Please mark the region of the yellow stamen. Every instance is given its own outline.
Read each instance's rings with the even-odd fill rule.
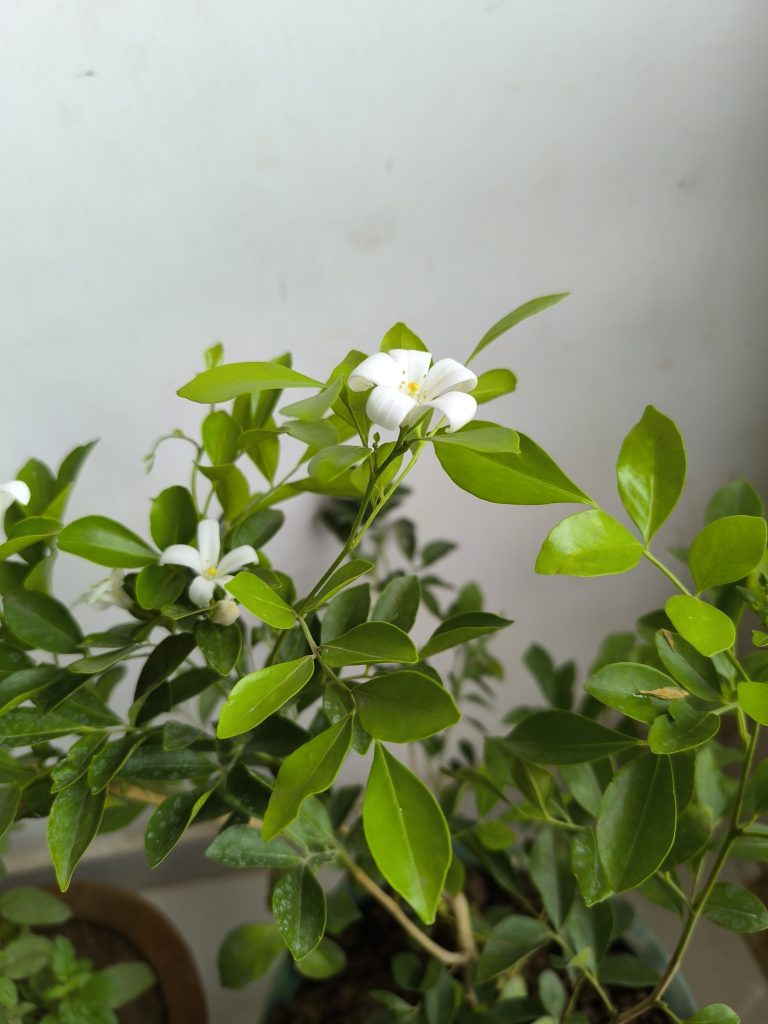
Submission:
[[[415,395],[419,389],[419,383],[411,381],[406,384],[407,389],[411,397]]]
[[[217,570],[215,566],[211,566],[206,570],[208,574],[213,578],[216,574]]]

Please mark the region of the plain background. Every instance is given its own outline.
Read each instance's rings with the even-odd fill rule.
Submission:
[[[354,3],[337,0],[123,0],[6,0],[0,11],[2,328],[0,362],[0,480],[10,478],[31,453],[55,464],[72,445],[100,437],[69,512],[113,515],[145,535],[149,498],[187,475],[183,445],[168,445],[148,478],[140,460],[155,438],[176,425],[193,430],[199,410],[175,397],[175,389],[199,369],[203,348],[221,338],[229,359],[265,359],[291,348],[297,368],[321,377],[351,346],[372,351],[393,321],[404,319],[436,353],[463,358],[492,321],[534,295],[570,289],[572,298],[509,334],[477,362],[480,369],[510,364],[521,380],[516,394],[488,408],[498,420],[533,435],[580,485],[621,515],[612,470],[621,440],[649,401],[676,419],[688,440],[689,483],[679,507],[659,537],[658,549],[690,539],[713,489],[744,474],[765,492],[768,199],[768,7],[760,0],[480,2],[437,0]],[[533,639],[585,665],[603,634],[626,626],[669,594],[665,581],[645,564],[630,577],[577,581],[533,575],[535,555],[550,526],[574,507],[520,508],[485,505],[457,490],[433,462],[420,473],[409,508],[424,537],[459,539],[462,549],[440,568],[446,576],[481,579],[491,606],[517,620],[499,643],[512,684],[504,702],[532,696],[519,657]],[[295,526],[270,549],[286,568],[310,583],[333,555],[332,543],[312,524],[313,502],[308,498],[288,508]],[[63,556],[56,586],[70,600],[103,573],[97,567]]]

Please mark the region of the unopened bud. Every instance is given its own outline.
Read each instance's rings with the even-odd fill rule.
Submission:
[[[224,626],[228,626],[236,622],[240,615],[240,611],[237,602],[231,599],[224,599],[217,602],[213,607],[210,613],[210,618],[214,623]]]

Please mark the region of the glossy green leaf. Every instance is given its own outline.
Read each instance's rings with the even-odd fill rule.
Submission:
[[[375,602],[372,614],[372,620],[389,622],[408,633],[415,623],[421,598],[421,587],[418,577],[411,575],[393,577],[384,587]]]
[[[740,1018],[731,1008],[724,1004],[720,1003],[716,1004],[711,1004],[703,1008],[691,1017],[685,1019],[684,1024],[740,1024]]]
[[[619,753],[638,743],[635,739],[578,714],[560,710],[544,710],[533,713],[518,723],[504,742],[506,747],[513,753],[524,760],[536,763],[565,765],[594,761]]]
[[[73,913],[64,901],[43,889],[27,886],[19,886],[0,895],[0,916],[17,925],[36,926],[48,926],[60,924],[70,919]]]
[[[514,391],[518,382],[513,372],[507,369],[493,369],[479,375],[477,385],[472,391],[472,395],[479,405],[503,396]]]
[[[135,692],[135,700],[144,697],[172,675],[186,660],[195,648],[195,640],[193,635],[183,633],[168,635],[155,647],[151,651],[138,677]]]
[[[82,637],[79,627],[67,608],[55,599],[45,594],[26,591],[16,591],[5,596],[3,606],[5,622],[15,637],[34,648],[61,654],[74,653],[77,649]]]
[[[61,673],[57,666],[40,665],[30,668],[24,668],[0,678],[0,714],[6,712],[46,687]]]
[[[612,892],[599,858],[596,835],[593,829],[584,829],[574,834],[571,845],[570,865],[585,905],[590,907],[605,900],[611,896]]]
[[[493,423],[475,420],[471,422],[461,429],[451,433],[445,432],[429,437],[432,443],[438,445],[453,445],[472,451],[483,453],[516,454],[520,453],[520,438],[516,431]]]
[[[88,456],[98,442],[94,441],[76,447],[69,452],[62,461],[58,471],[56,485],[59,492],[63,491],[75,482]]]
[[[449,617],[441,623],[421,650],[419,655],[423,660],[443,651],[467,642],[478,637],[492,633],[511,625],[512,621],[487,612],[465,612]]]
[[[334,571],[309,604],[304,604],[302,611],[306,612],[319,607],[340,591],[362,576],[370,572],[374,568],[374,564],[364,559],[354,559],[342,565]]]
[[[153,539],[160,549],[164,549],[175,543],[188,543],[194,538],[197,526],[198,518],[191,494],[184,486],[173,486],[164,490],[154,499],[150,511],[150,531]]]
[[[224,588],[230,593],[250,611],[272,627],[279,629],[289,629],[296,623],[296,612],[263,580],[255,574],[240,572]]]
[[[178,390],[179,396],[199,403],[212,404],[225,402],[244,394],[251,394],[256,392],[292,388],[321,388],[321,383],[303,375],[277,362],[241,362],[223,365],[204,371]]]
[[[221,410],[209,413],[202,425],[202,437],[206,453],[214,466],[233,463],[238,456],[238,440],[241,432],[237,421],[225,411]]]
[[[187,581],[184,571],[176,566],[151,564],[144,567],[136,577],[135,586],[136,599],[141,607],[148,610],[153,609],[160,609],[166,605],[173,604],[185,589]]]
[[[711,660],[702,655],[680,636],[667,630],[658,630],[655,636],[655,646],[660,659],[666,669],[681,686],[700,699],[707,701],[719,701],[720,697],[719,683],[717,673]]]
[[[218,738],[224,739],[239,735],[252,729],[270,716],[301,690],[311,677],[314,669],[314,657],[307,656],[291,661],[271,666],[247,675],[238,681],[228,696],[227,702],[221,709],[217,730]]]
[[[768,682],[738,682],[738,700],[742,710],[760,725],[768,725]]]
[[[545,924],[535,918],[518,915],[511,915],[504,918],[491,929],[486,943],[480,955],[477,966],[477,980],[482,983],[509,969],[531,953],[549,943],[552,937],[550,930]]]
[[[643,553],[643,546],[623,525],[601,510],[594,509],[589,511],[575,514],[562,521],[550,532],[536,560],[535,571],[542,574],[560,574],[576,576],[594,576],[623,573],[632,569],[639,563]]]
[[[638,663],[617,663],[605,666],[592,675],[585,685],[585,691],[602,703],[638,721],[649,723],[666,710],[668,701],[652,695],[653,690],[676,689],[674,680],[650,666]]]
[[[169,854],[198,814],[210,795],[210,791],[200,792],[191,791],[168,796],[152,813],[145,832],[145,850],[150,867],[157,867]]]
[[[764,519],[753,516],[736,515],[716,519],[697,534],[690,546],[688,560],[697,589],[701,591],[728,583],[737,581],[748,575],[761,561],[765,553],[766,541],[766,523]]]
[[[145,737],[134,733],[130,733],[120,738],[113,740],[95,754],[88,769],[88,778],[89,786],[93,792],[98,792],[104,789],[114,777],[118,774],[131,755],[143,741]]]
[[[730,882],[717,882],[703,908],[704,915],[719,926],[739,933],[750,933],[768,929],[768,910],[758,896],[738,884]]]
[[[349,630],[367,620],[370,608],[370,586],[367,582],[356,587],[352,587],[337,594],[329,603],[322,620],[320,637],[322,643],[328,643]]]
[[[219,950],[218,957],[219,976],[223,987],[231,989],[240,989],[265,974],[272,964],[285,949],[285,945],[279,931],[273,924],[261,923],[240,925],[227,934]]]
[[[623,766],[608,787],[603,798],[597,820],[597,841],[600,857],[608,882],[614,891],[620,892],[635,888],[652,875],[664,861],[674,843],[676,824],[676,805],[673,775],[669,758],[647,754],[633,760]]]
[[[33,546],[42,541],[48,541],[57,534],[61,527],[61,522],[57,519],[46,517],[30,517],[20,521],[10,532],[6,541],[0,543],[0,561]]]
[[[590,500],[559,468],[552,459],[529,438],[519,433],[520,451],[518,455],[474,452],[458,446],[438,445],[434,451],[443,469],[456,485],[481,499],[497,503],[519,505],[561,503],[579,503],[590,504]]]
[[[352,734],[352,717],[348,716],[317,735],[311,740],[288,756],[281,764],[263,822],[263,837],[268,841],[277,835],[296,818],[302,803],[306,797],[325,791],[331,786],[343,763],[350,746]]]
[[[72,522],[59,533],[58,545],[61,550],[78,556],[100,565],[116,568],[140,568],[156,560],[158,554],[139,537],[118,522],[104,516],[88,516]]]
[[[666,612],[677,632],[701,654],[708,658],[719,652],[730,649],[735,644],[735,629],[732,620],[717,608],[694,597],[686,595],[676,595],[667,600],[665,607]]]
[[[298,960],[308,955],[319,943],[323,936],[327,912],[324,892],[313,873],[306,865],[290,870],[279,879],[273,891],[272,906],[274,918],[280,932],[294,959]]]
[[[419,337],[402,322],[398,322],[386,332],[380,345],[380,351],[384,352],[388,352],[394,349],[417,350],[426,352],[427,348]]]
[[[319,451],[310,461],[308,465],[309,475],[321,482],[327,483],[337,479],[347,470],[363,461],[368,459],[371,453],[368,448],[352,445],[339,444],[330,446]]]
[[[284,407],[280,411],[282,415],[295,418],[302,421],[311,422],[319,420],[336,401],[341,391],[342,381],[337,379],[310,398],[301,400]]]
[[[376,677],[356,687],[353,694],[362,726],[376,739],[395,743],[410,742],[429,737],[457,723],[461,716],[453,697],[446,689],[418,671],[403,670]]]
[[[243,637],[237,622],[227,626],[219,626],[209,620],[201,620],[196,624],[194,634],[195,640],[209,666],[221,677],[227,677],[235,667],[240,656],[243,642]]]
[[[415,663],[420,656],[409,636],[399,628],[389,623],[372,621],[360,625],[321,647],[321,654],[325,662],[332,667],[388,662],[395,663]]]
[[[363,827],[369,848],[378,868],[392,888],[404,898],[427,925],[433,923],[452,855],[448,826],[435,798],[419,779],[377,743],[363,805]]]
[[[316,980],[323,980],[334,976],[343,971],[347,964],[347,958],[343,949],[331,939],[324,937],[316,948],[296,963],[296,970],[301,976]]]
[[[547,295],[533,299],[518,307],[495,323],[483,336],[476,346],[467,360],[467,365],[482,351],[496,339],[524,320],[541,312],[567,298],[570,292]]]
[[[646,540],[650,540],[675,507],[684,486],[686,469],[686,458],[683,440],[677,427],[673,421],[649,404],[638,422],[624,439],[617,462],[617,477],[619,493],[624,507]]]
[[[265,840],[259,830],[249,825],[236,825],[224,828],[205,852],[207,857],[230,867],[249,868],[261,867],[282,869],[297,866],[302,863],[302,857],[282,839]]]
[[[693,749],[706,743],[718,733],[720,726],[720,716],[713,714],[701,714],[691,708],[687,701],[674,701],[669,708],[670,714],[660,715],[652,724],[648,734],[648,742],[651,750],[657,754],[674,754]]]
[[[273,509],[262,509],[244,518],[233,531],[231,546],[235,547],[247,544],[257,549],[262,547],[279,531],[285,520],[285,516],[283,512]]]
[[[59,888],[64,892],[68,889],[75,868],[97,832],[104,812],[106,792],[92,793],[86,778],[81,779],[59,792],[54,799],[48,820],[47,839]]]

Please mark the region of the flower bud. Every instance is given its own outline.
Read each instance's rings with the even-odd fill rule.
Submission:
[[[224,626],[228,626],[236,622],[240,614],[239,607],[236,601],[229,599],[224,599],[217,602],[210,611],[210,618],[214,623]]]

